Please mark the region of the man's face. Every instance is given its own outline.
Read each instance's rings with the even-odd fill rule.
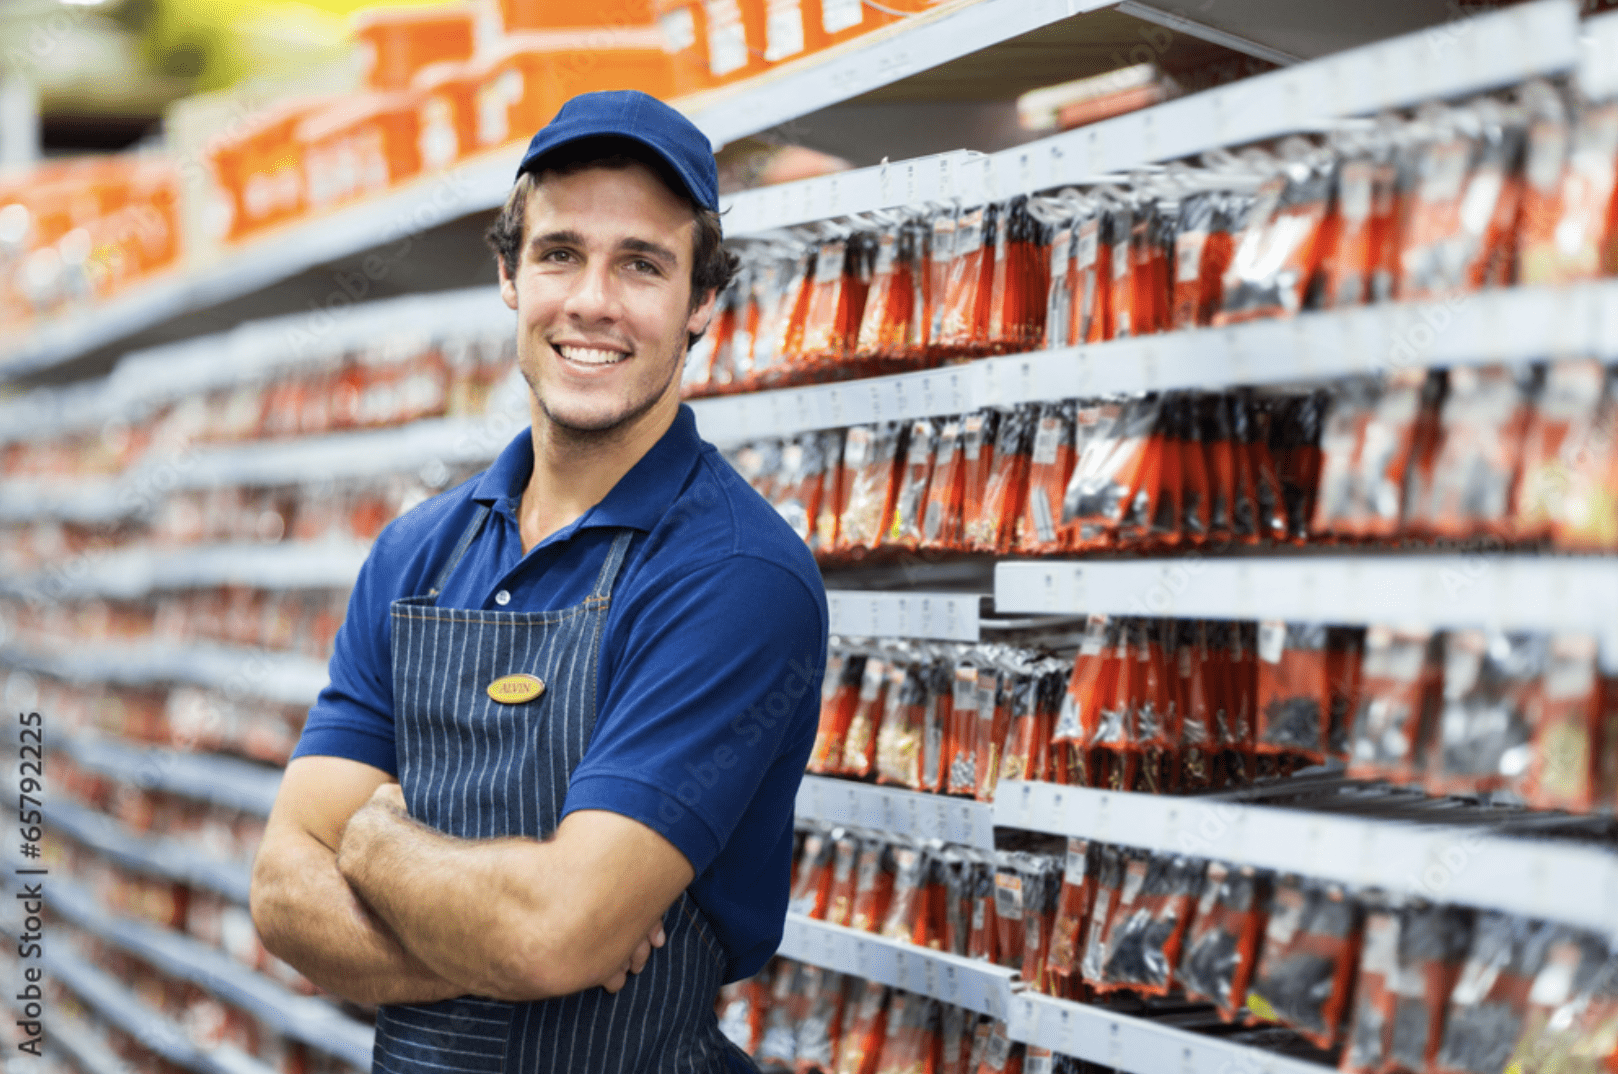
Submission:
[[[702,330],[713,308],[713,295],[692,310],[690,284],[696,222],[692,211],[648,169],[638,164],[623,168],[587,168],[569,175],[546,174],[536,183],[527,201],[523,248],[514,278],[501,267],[501,290],[507,305],[518,312],[518,361],[540,412],[552,425],[571,432],[596,433],[626,428],[650,412],[675,409],[688,333]]]

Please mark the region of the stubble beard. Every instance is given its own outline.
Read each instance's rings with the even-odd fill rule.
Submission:
[[[684,348],[682,344],[680,360],[670,362],[669,374],[660,385],[643,399],[629,404],[624,410],[593,422],[580,423],[559,415],[550,408],[537,382],[537,378],[525,368],[523,374],[533,399],[549,425],[551,433],[561,442],[573,446],[599,445],[614,440],[639,419],[656,406],[683,370]],[[549,342],[541,341],[539,345],[551,350]]]

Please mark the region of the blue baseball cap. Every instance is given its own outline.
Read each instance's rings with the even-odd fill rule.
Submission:
[[[663,159],[685,186],[687,195],[700,207],[718,211],[718,183],[716,162],[708,138],[681,113],[646,93],[632,90],[591,92],[579,95],[567,101],[553,119],[533,136],[516,175],[535,169],[543,156],[580,139],[603,137],[621,137],[641,143]]]

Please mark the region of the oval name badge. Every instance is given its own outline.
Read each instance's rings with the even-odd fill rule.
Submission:
[[[538,698],[544,691],[546,687],[542,680],[525,672],[500,677],[492,682],[487,688],[488,696],[496,702],[503,704],[519,704]]]

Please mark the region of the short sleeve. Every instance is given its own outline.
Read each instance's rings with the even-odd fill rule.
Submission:
[[[337,632],[328,669],[329,680],[312,707],[293,757],[312,755],[335,756],[361,762],[397,775],[397,762],[394,738],[390,611],[393,595],[384,578],[389,573],[377,563],[383,544],[380,540],[362,567],[349,600],[344,621]]]
[[[699,876],[711,865],[747,811],[761,794],[789,820],[799,769],[779,788],[764,785],[773,764],[813,729],[827,636],[823,598],[784,566],[753,556],[741,554],[710,563],[650,591],[631,612],[619,646],[606,661],[596,726],[587,752],[573,775],[563,812],[599,808],[631,817],[660,832],[686,856]]]

